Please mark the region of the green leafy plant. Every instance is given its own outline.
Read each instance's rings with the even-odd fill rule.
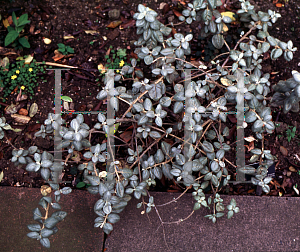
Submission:
[[[294,126],[295,127],[289,126],[290,127],[286,130],[286,134],[288,142],[290,142],[293,137],[294,139],[296,132],[296,127]]]
[[[42,177],[54,189],[55,204],[50,197],[43,197],[40,204],[46,211],[47,217],[49,207],[58,208],[61,194],[68,194],[71,190],[67,186],[60,190],[58,178],[69,159],[77,155],[75,152],[83,152],[78,169],[82,174],[84,183],[92,184],[87,188],[90,193],[99,195],[99,200],[95,201],[94,210],[96,216],[94,226],[101,228],[108,235],[120,219],[120,214],[133,197],[142,201],[137,204],[137,208],[144,206],[147,214],[154,208],[158,212],[154,197],[150,195],[149,188],[156,185],[156,180],[169,180],[187,191],[191,189],[194,200],[193,212],[204,207],[210,209],[211,213],[205,216],[214,223],[224,215],[227,208],[227,219],[239,212],[236,201],[232,199],[226,208],[220,194],[221,188],[227,186],[229,181],[235,173],[249,174],[253,185],[261,186],[264,193],[268,194],[270,190],[269,184],[273,178],[267,176],[268,169],[274,162],[275,158],[265,146],[265,135],[274,133],[275,127],[269,102],[266,97],[270,92],[270,73],[261,74],[263,54],[270,51],[271,59],[275,60],[282,55],[287,61],[292,60],[294,49],[291,41],[286,43],[272,37],[268,32],[268,27],[277,21],[281,15],[270,10],[266,12],[256,12],[250,2],[241,0],[241,8],[237,10],[237,19],[246,30],[240,33],[240,38],[232,48],[224,42],[228,33],[223,31],[223,26],[232,22],[231,18],[223,15],[219,12],[222,0],[195,0],[184,9],[180,21],[189,23],[201,22],[201,37],[206,37],[217,50],[227,47],[226,58],[221,64],[218,60],[219,54],[208,64],[197,65],[187,60],[192,51],[190,45],[194,35],[177,33],[170,37],[172,28],[166,26],[157,20],[158,13],[140,3],[133,17],[136,21],[137,33],[141,35],[135,43],[136,47],[135,52],[153,75],[152,81],[144,77],[143,72],[136,68],[137,60],[131,59],[131,65],[112,66],[121,69],[116,75],[113,70],[108,70],[103,79],[104,85],[95,98],[107,101],[107,106],[118,113],[120,100],[128,107],[119,118],[110,118],[101,113],[97,115],[98,122],[91,127],[85,123],[83,115],[79,113],[68,125],[61,127],[60,134],[63,140],[56,146],[57,150],[66,150],[63,154],[66,162],[55,162],[52,154],[46,151],[42,153],[33,145],[27,150],[13,150],[12,162],[25,165],[28,172],[40,172]],[[251,151],[250,164],[258,163],[258,168],[248,165],[237,170],[226,157],[232,149],[225,139],[229,134],[229,128],[225,125],[229,111],[242,111],[242,128],[247,128],[259,143]],[[27,226],[32,231],[28,236],[39,240],[43,246],[50,247],[49,236],[57,232],[56,224],[67,214],[61,211],[56,215],[44,218],[38,208],[34,212],[34,219],[40,223]],[[129,124],[134,129],[131,133],[132,141],[131,147],[126,147],[128,157],[113,151],[112,135],[119,123],[119,131],[124,124]],[[60,120],[60,114],[50,114],[35,136],[44,138],[58,129],[58,125],[66,122]],[[126,74],[132,74],[131,86],[115,86],[116,82],[121,82]],[[288,89],[292,93],[298,84],[298,73],[292,72],[294,80]],[[125,57],[124,50],[114,56],[107,58],[107,65],[117,58]],[[99,134],[101,139],[94,144],[89,141],[91,134]],[[201,75],[188,75],[188,69],[197,69]],[[206,197],[208,191],[212,192],[212,196]],[[190,82],[185,86],[186,80],[187,75]],[[117,53],[111,49],[112,54]]]
[[[110,46],[111,52],[110,50],[110,55],[105,55],[106,62],[105,66],[102,67],[102,66],[98,68],[100,73],[100,76],[104,76],[106,71],[106,70],[103,69],[119,69],[117,70],[116,71],[116,73],[120,73],[120,70],[118,70],[122,67],[125,66],[129,67],[131,65],[126,62],[127,58],[126,55],[127,57],[126,49],[121,49],[121,48],[116,51],[114,50],[112,46]],[[128,74],[124,77],[130,77],[129,73],[126,73]],[[96,81],[99,81],[99,79],[96,79]]]
[[[8,31],[8,33],[6,37],[5,38],[5,46],[7,46],[15,41],[16,42],[12,45],[15,47],[21,47],[30,48],[30,45],[28,41],[25,37],[21,37],[20,34],[21,32],[24,28],[26,24],[30,23],[30,21],[28,19],[28,15],[27,13],[20,16],[18,20],[17,19],[15,12],[13,12],[12,17],[13,22],[15,26],[15,28],[14,28],[10,26],[7,27]]]
[[[14,63],[7,63],[4,67],[0,66],[0,85],[3,89],[3,96],[4,98],[10,95],[14,90],[18,90],[21,88],[23,93],[30,94],[30,99],[32,99],[32,95],[35,95],[34,89],[38,84],[39,77],[42,81],[46,81],[43,76],[38,77],[38,73],[45,73],[45,69],[44,65],[35,63],[37,61],[33,59],[31,63],[27,64],[25,63],[25,59],[21,58]]]
[[[69,46],[67,46],[62,43],[58,43],[57,45],[58,47],[58,51],[62,53],[64,55],[66,55],[70,53],[72,54],[74,53],[74,49]]]

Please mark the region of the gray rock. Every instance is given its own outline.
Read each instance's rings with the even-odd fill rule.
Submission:
[[[114,10],[110,10],[108,13],[108,15],[111,20],[115,20],[119,18],[120,16],[120,10],[116,9],[112,9]]]

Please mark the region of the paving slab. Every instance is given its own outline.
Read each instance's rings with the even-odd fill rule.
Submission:
[[[59,229],[57,233],[49,237],[50,243],[50,249],[43,247],[39,241],[27,237],[27,233],[31,232],[27,227],[28,224],[32,224],[39,223],[33,220],[33,210],[39,206],[43,215],[45,214],[38,202],[42,196],[38,188],[10,187],[0,186],[0,251],[3,252],[24,252],[41,251],[66,252],[73,251],[77,252],[102,251],[103,241],[103,233],[101,229],[94,227],[94,220],[97,216],[93,209],[95,202],[99,199],[100,195],[93,195],[86,191],[73,190],[69,195],[62,195],[61,199],[59,203],[62,207],[61,211],[66,211],[67,215],[63,221],[56,224]]]
[[[239,251],[244,252],[289,251],[300,251],[300,198],[296,197],[240,196],[232,196],[222,195],[226,207],[230,202],[231,198],[235,199],[240,210],[240,212],[234,215],[231,219],[227,219],[227,209],[225,211],[226,217],[218,218],[214,225],[208,218],[204,218],[204,215],[209,214],[209,209],[205,208],[198,210],[190,217],[186,220],[177,224],[164,224],[165,240],[162,227],[158,216],[154,209],[148,214],[141,214],[142,208],[138,209],[135,207],[141,200],[132,199],[124,210],[120,215],[121,219],[118,223],[114,224],[114,230],[108,237],[106,241],[106,252],[153,252],[163,252],[167,251],[180,252],[211,251],[216,252]],[[162,207],[157,207],[160,216],[163,222],[174,222],[187,217],[193,210],[194,200],[191,194],[186,194],[176,202]],[[157,205],[166,203],[179,196],[177,193],[151,193],[154,197],[154,203]]]

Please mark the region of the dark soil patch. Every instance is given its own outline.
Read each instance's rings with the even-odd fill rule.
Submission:
[[[100,102],[95,98],[103,84],[97,65],[105,63],[105,55],[111,45],[114,50],[120,49],[127,49],[127,57],[124,62],[130,63],[130,58],[135,56],[133,52],[135,48],[133,44],[137,38],[135,26],[130,24],[127,29],[107,28],[108,24],[114,20],[107,16],[110,10],[117,9],[121,12],[120,20],[129,25],[140,1],[115,1],[111,2],[99,1],[51,1],[41,4],[40,1],[16,2],[4,5],[1,13],[3,19],[8,17],[8,12],[11,8],[22,7],[24,12],[29,13],[29,18],[36,34],[29,34],[29,28],[24,29],[28,35],[31,48],[8,57],[15,59],[20,55],[34,54],[35,59],[40,62],[53,62],[53,56],[59,42],[74,48],[75,54],[56,62],[58,63],[79,68],[62,71],[62,94],[70,97],[74,100],[70,105],[74,111],[92,111]],[[285,189],[271,185],[271,195],[278,195],[279,190],[287,196],[296,195],[292,187],[296,184],[300,185],[300,176],[295,172],[288,173],[290,165],[297,171],[300,167],[300,162],[295,155],[300,156],[299,149],[300,140],[295,138],[288,143],[284,132],[276,130],[276,134],[266,137],[265,149],[270,149],[280,162],[276,166],[276,176],[274,180]],[[33,100],[39,105],[39,111],[20,133],[9,132],[8,137],[10,141],[15,147],[27,149],[32,145],[36,145],[41,149],[53,150],[53,142],[49,138],[45,140],[32,137],[37,130],[36,123],[43,123],[54,107],[54,71],[48,71],[46,75],[47,84],[40,83]],[[295,47],[300,48],[300,40],[298,36],[300,29],[300,6],[297,0],[291,0],[281,8],[277,8],[272,0],[264,1],[250,1],[257,6],[257,10],[267,11],[269,9],[279,12],[283,17],[268,31],[271,35],[285,42],[292,40]],[[0,170],[4,171],[4,177],[0,185],[14,186],[39,187],[44,183],[42,178],[35,173],[27,173],[24,167],[16,167],[10,162],[12,147],[4,138],[0,146]],[[271,85],[277,84],[278,80],[291,78],[291,70],[299,70],[300,49],[294,53],[294,59],[288,63],[281,57],[275,61],[267,59],[263,62],[263,73],[271,72]],[[297,128],[297,133],[300,134],[300,114],[293,113],[283,114],[279,108],[273,108],[273,121],[284,123]],[[197,37],[200,33],[198,24],[194,22],[192,25],[182,25],[176,26],[176,31],[185,34],[192,31],[195,35],[191,45],[193,55],[197,55],[197,51],[204,49],[203,45],[198,45]],[[160,21],[166,24],[177,20],[172,11],[158,9],[162,1],[148,1],[147,6],[158,12]],[[249,184],[235,185],[231,184],[221,193],[255,195],[254,185]],[[72,170],[72,165],[66,168],[63,179],[73,186],[79,181],[81,176],[79,172]],[[178,186],[174,183],[162,180],[157,182],[158,186],[155,190],[166,191],[178,190]],[[233,149],[228,159],[235,164],[235,136],[233,133],[230,139],[226,139]],[[94,124],[97,115],[84,115],[85,119],[90,126]],[[115,116],[122,117],[128,106],[120,103],[120,110]],[[92,140],[92,145],[106,140],[101,136],[95,136]],[[6,30],[1,23],[0,40],[6,36]],[[5,103],[9,104],[15,100],[17,94],[13,94]],[[280,145],[288,149],[285,157],[280,150]],[[1,57],[12,50],[1,48]],[[118,147],[118,152],[125,160],[127,153],[119,152],[122,148]],[[49,38],[52,42],[47,45],[43,42],[43,38]],[[125,123],[121,126],[120,131],[126,130],[129,125]],[[106,110],[106,104],[102,104],[99,108],[100,112]],[[227,126],[232,129],[236,125],[230,121]],[[70,115],[63,115],[66,120],[75,117]],[[95,31],[94,35],[85,33],[85,31]],[[117,140],[115,145],[121,145],[125,143]],[[73,39],[64,39],[64,36],[73,36]],[[165,1],[171,5],[178,1]],[[12,122],[9,116],[5,115],[8,122]],[[4,109],[2,105],[0,112],[1,117]],[[232,176],[236,172],[231,166]],[[134,144],[133,139],[128,145]],[[278,139],[278,134],[284,135]],[[125,86],[131,82],[124,82]],[[248,151],[245,157],[249,157]],[[140,64],[143,70],[144,65]]]

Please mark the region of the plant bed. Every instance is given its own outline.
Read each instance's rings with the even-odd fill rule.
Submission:
[[[138,3],[129,4],[125,1],[119,1],[120,5],[90,2],[79,4],[89,12],[74,16],[75,3],[69,3],[67,10],[62,3],[45,5],[25,4],[25,10],[29,12],[30,28],[28,39],[32,48],[21,51],[1,47],[3,54],[9,55],[10,71],[6,78],[13,84],[18,80],[20,71],[13,68],[20,60],[17,56],[33,55],[39,63],[31,61],[27,69],[37,68],[39,86],[33,88],[36,95],[24,100],[22,105],[31,115],[28,123],[14,124],[14,112],[7,113],[7,105],[21,99],[21,89],[26,95],[31,90],[27,84],[18,87],[1,105],[6,107],[5,114],[6,122],[12,125],[14,131],[8,131],[1,146],[1,165],[3,172],[2,185],[33,187],[41,187],[50,176],[49,167],[55,162],[52,157],[39,151],[44,150],[54,155],[53,140],[50,135],[42,133],[44,120],[50,134],[53,129],[53,101],[55,81],[55,71],[46,68],[63,67],[61,85],[64,98],[63,109],[64,128],[65,140],[74,137],[66,128],[71,126],[76,132],[81,126],[82,134],[76,138],[89,138],[90,146],[85,141],[84,148],[74,145],[64,146],[63,158],[70,162],[61,173],[65,192],[53,185],[56,196],[69,193],[71,189],[82,188],[93,193],[96,185],[112,174],[112,168],[97,163],[109,158],[105,150],[109,151],[111,138],[107,138],[107,133],[115,134],[114,140],[117,163],[113,164],[117,178],[117,184],[113,197],[124,198],[127,203],[130,194],[138,198],[147,191],[192,192],[196,200],[195,210],[207,205],[202,198],[202,192],[235,195],[261,195],[251,183],[226,183],[235,179],[236,122],[235,115],[224,115],[222,111],[235,111],[234,95],[237,91],[233,84],[239,79],[231,68],[244,67],[241,53],[232,51],[228,57],[228,48],[233,49],[242,37],[247,41],[266,46],[269,42],[276,49],[256,52],[257,48],[244,44],[237,48],[252,55],[257,52],[264,60],[260,63],[255,61],[257,68],[249,71],[250,81],[254,83],[255,95],[261,95],[261,89],[271,87],[263,99],[268,105],[274,93],[282,90],[274,85],[295,76],[293,82],[297,84],[299,78],[297,58],[300,52],[295,49],[299,43],[296,33],[298,18],[298,4],[290,1],[280,8],[283,17],[290,8],[297,10],[281,23],[268,30],[270,35],[286,42],[290,40],[289,44],[276,45],[276,40],[252,37],[248,39],[242,29],[250,29],[238,22],[231,22],[238,16],[232,16],[239,8],[237,4],[228,2],[218,8],[221,13],[227,11],[227,15],[214,14],[223,25],[222,32],[212,39],[203,37],[203,24],[194,20],[191,24],[182,23],[177,26],[176,22],[182,20],[181,10],[188,19],[189,13],[186,8],[192,8],[183,2],[162,3],[150,2],[147,10]],[[275,175],[273,179],[265,178],[268,167],[255,167],[261,174],[251,181],[262,186],[264,192],[271,196],[296,196],[298,192],[299,176],[297,172],[300,161],[297,151],[299,144],[299,113],[285,113],[283,107],[262,110],[252,104],[250,109],[258,108],[254,120],[248,111],[245,118],[251,126],[245,127],[246,145],[246,163],[251,157],[252,163],[262,164],[261,149],[269,150],[263,154],[270,160],[275,160]],[[195,116],[192,124],[184,129],[178,122],[183,121],[183,101],[180,95],[184,87],[184,74],[166,65],[154,65],[160,56],[173,57],[172,51],[177,49],[177,67],[192,67],[203,76],[210,71],[220,71],[219,77],[215,79],[208,75],[197,80],[196,95],[188,95],[196,98],[201,106],[202,119]],[[173,29],[160,26],[166,38],[173,37],[161,48],[140,46],[133,43],[140,38],[136,33],[136,24],[141,34],[141,21],[147,11],[146,21],[150,23],[157,19],[165,25],[171,22],[176,24]],[[181,142],[187,130],[192,132],[192,138],[196,138],[197,159],[201,167],[188,167],[188,159],[195,154],[181,152]],[[108,97],[111,93],[110,78],[104,68],[118,68],[113,76],[118,95],[118,101]],[[108,189],[102,188],[100,194],[106,201],[98,201],[96,209],[103,209],[108,216],[111,212],[110,196],[103,196]],[[110,218],[108,222],[100,215],[94,226],[104,228],[108,234],[116,220]],[[117,122],[108,124],[107,106],[113,105]],[[146,204],[148,213],[155,205],[151,197],[148,203],[143,201],[139,206]],[[203,115],[204,106],[210,114],[217,107],[218,113],[209,118]],[[233,32],[226,39],[226,47],[222,36],[226,34],[225,23]],[[4,24],[15,23],[13,13],[11,22],[7,13],[3,15]],[[46,162],[35,165],[30,164],[29,153],[36,163],[41,157]],[[259,1],[256,8],[274,9],[273,2],[264,7]],[[280,53],[280,48],[285,48],[285,54],[274,61]],[[26,161],[27,166],[13,165],[16,160],[21,163]],[[122,181],[132,178],[131,188]],[[287,30],[289,19],[295,29]],[[30,148],[30,153],[15,151],[21,148],[25,150]],[[197,184],[206,174],[205,179],[208,183]],[[220,69],[225,60],[231,65]],[[74,113],[81,113],[91,112],[75,118]],[[19,17],[25,11],[14,9]],[[269,12],[273,19],[278,19],[274,12]],[[231,77],[226,78],[225,69],[231,73]],[[267,124],[269,128],[264,134],[262,128]],[[223,206],[219,203],[217,209],[221,213]],[[211,61],[220,53],[219,61]],[[140,184],[139,190],[135,189],[138,179]],[[215,173],[209,172],[206,163]],[[166,105],[171,97],[172,105]],[[65,15],[72,17],[66,22]],[[215,223],[215,216],[206,216],[211,218]],[[255,127],[251,124],[258,118]],[[137,146],[141,146],[141,151],[137,152]],[[41,169],[42,174],[33,172]],[[135,91],[125,93],[134,87]],[[161,14],[156,16],[151,10]],[[225,97],[217,98],[226,92]],[[175,46],[172,50],[165,47]],[[218,140],[212,146],[213,139]],[[172,168],[168,163],[176,164]],[[147,158],[140,160],[140,155]],[[87,132],[93,128],[88,137]],[[284,63],[287,67],[281,70]],[[275,131],[278,135],[269,134]],[[157,35],[156,40],[162,39]],[[5,125],[4,130],[10,129]],[[11,153],[14,148],[13,159]],[[217,175],[218,170],[223,171]]]

